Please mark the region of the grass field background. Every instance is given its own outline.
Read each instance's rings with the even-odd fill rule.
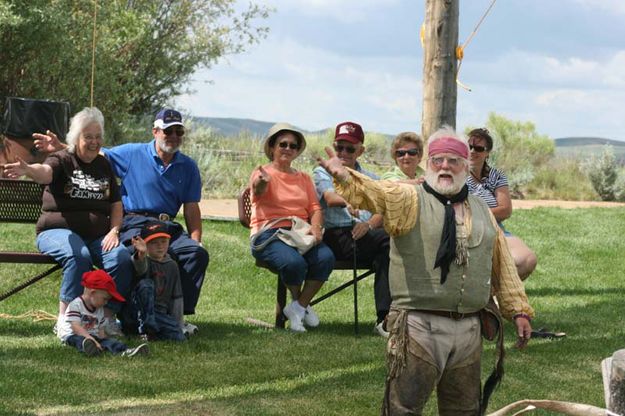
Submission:
[[[247,316],[272,321],[276,277],[255,267],[248,248],[248,232],[237,223],[204,222],[204,243],[210,253],[211,259],[197,314],[189,319],[200,327],[200,333],[184,344],[153,342],[151,356],[132,359],[108,356],[87,358],[60,344],[52,332],[53,322],[5,317],[0,320],[0,414],[75,414],[98,413],[114,414],[281,415],[378,415],[385,380],[384,340],[372,334],[374,315],[372,278],[359,284],[361,335],[353,335],[352,290],[347,290],[317,306],[322,326],[305,334],[259,329],[246,323]],[[523,238],[539,254],[538,268],[525,285],[537,315],[533,326],[567,332],[567,337],[557,341],[533,340],[524,352],[512,348],[515,338],[511,324],[506,325],[506,376],[491,400],[490,411],[522,398],[577,401],[603,407],[603,390],[599,362],[625,346],[625,278],[625,208],[558,209],[540,208],[516,211],[506,227]],[[0,303],[0,313],[15,316],[35,309],[56,313],[59,273]],[[34,229],[30,226],[3,224],[0,230],[0,250],[34,249]],[[42,267],[1,264],[0,292],[34,273]],[[483,360],[483,376],[490,372],[494,361],[494,346],[486,342]],[[331,289],[350,277],[350,272],[336,272],[324,290]],[[426,414],[436,414],[435,406],[430,402]],[[129,345],[139,344],[137,339],[127,339]]]

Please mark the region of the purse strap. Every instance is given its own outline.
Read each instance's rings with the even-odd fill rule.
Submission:
[[[261,228],[258,232],[251,236],[250,241],[251,246],[254,251],[261,251],[271,242],[276,239],[279,232],[277,228],[273,235],[266,240],[259,244],[255,244],[256,239],[264,232],[272,228],[276,224],[285,221],[291,221],[293,224],[293,217],[281,217],[271,220],[267,221]]]

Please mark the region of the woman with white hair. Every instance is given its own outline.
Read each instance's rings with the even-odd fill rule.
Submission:
[[[38,248],[44,254],[52,256],[64,269],[60,292],[59,317],[64,315],[69,303],[82,293],[81,280],[82,274],[91,270],[94,265],[105,270],[114,277],[118,291],[125,297],[128,293],[133,273],[130,255],[124,246],[119,244],[118,236],[123,214],[120,192],[109,161],[99,153],[103,143],[104,127],[104,118],[99,109],[94,107],[83,109],[72,118],[67,138],[68,148],[49,155],[43,163],[28,164],[18,157],[18,162],[5,165],[6,174],[10,178],[28,176],[38,183],[46,185],[42,199],[42,213],[36,226]],[[104,312],[109,319],[107,327],[111,335],[119,332],[112,315],[121,309],[120,303],[110,302]],[[34,139],[57,138],[49,130],[46,135],[35,133]]]

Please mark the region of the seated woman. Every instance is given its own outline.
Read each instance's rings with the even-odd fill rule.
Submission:
[[[10,179],[26,175],[38,183],[46,185],[42,199],[42,213],[36,225],[38,249],[44,254],[52,256],[64,269],[60,292],[59,318],[63,317],[69,303],[83,292],[81,284],[82,275],[95,265],[105,270],[114,278],[118,290],[123,296],[127,296],[133,273],[130,254],[119,242],[118,235],[123,213],[119,189],[109,162],[99,152],[103,143],[104,121],[102,113],[96,107],[83,109],[72,118],[67,138],[68,148],[49,155],[42,164],[27,164],[20,157],[16,163],[4,165]],[[119,335],[119,330],[112,315],[121,309],[121,303],[109,302],[104,312],[108,320],[106,327],[110,335]],[[36,133],[35,138],[46,137]]]
[[[290,322],[290,329],[297,332],[306,332],[305,326],[316,327],[319,323],[319,318],[309,304],[312,299],[328,278],[334,266],[335,259],[331,249],[322,242],[323,216],[311,177],[290,167],[293,160],[300,155],[306,146],[304,135],[285,124],[279,123],[271,128],[264,143],[264,150],[271,163],[256,168],[250,178],[252,210],[251,214],[252,256],[269,264],[271,268],[277,271],[282,281],[290,291],[293,301],[284,308],[283,312]],[[311,231],[317,244],[302,255],[293,247],[274,237],[278,228],[291,226],[291,220],[279,221],[267,230],[265,225],[277,219],[292,216],[298,217],[312,224]],[[267,241],[271,241],[261,249],[257,248]]]
[[[470,174],[467,178],[467,184],[471,193],[482,198],[487,204],[503,230],[509,247],[517,268],[520,278],[524,281],[534,270],[537,263],[537,257],[520,238],[513,235],[503,227],[503,221],[512,215],[512,207],[507,178],[503,172],[488,165],[487,160],[493,146],[493,140],[487,129],[478,128],[473,130],[469,134],[470,160]]]
[[[418,166],[421,161],[423,153],[423,141],[420,136],[413,132],[404,132],[397,135],[392,144],[391,149],[391,157],[395,160],[396,166],[391,170],[386,172],[381,176],[381,180],[390,180],[413,184],[418,184],[423,181],[418,179],[423,175],[424,170]]]

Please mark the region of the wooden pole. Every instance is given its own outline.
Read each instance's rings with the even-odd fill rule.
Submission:
[[[445,124],[455,128],[456,124],[456,115],[457,95],[456,76],[457,68],[456,49],[458,42],[459,0],[426,0],[425,26],[424,37],[423,103],[422,126],[422,136],[425,141],[432,133]]]

